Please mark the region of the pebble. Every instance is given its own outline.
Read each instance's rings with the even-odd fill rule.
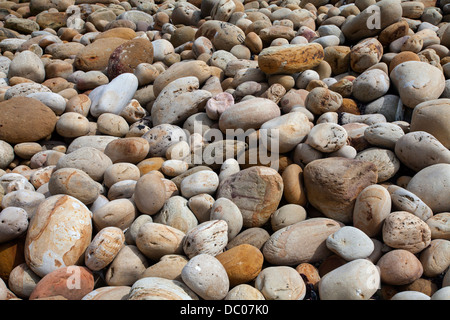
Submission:
[[[126,299],[127,300],[198,300],[197,295],[188,287],[182,282],[175,280],[170,280],[158,277],[145,277],[134,282]]]
[[[380,273],[381,279],[384,283],[392,285],[402,285],[410,283],[420,278],[423,273],[423,267],[418,258],[412,252],[402,249],[395,249],[386,253],[378,260],[377,265],[380,269]]]
[[[89,93],[89,99],[91,100],[90,113],[92,116],[97,117],[104,113],[110,113],[118,115],[125,107],[133,97],[138,87],[138,79],[133,73],[123,73],[114,78],[111,82],[97,87]]]
[[[403,291],[395,294],[390,300],[410,300],[408,301],[415,300],[431,300],[430,296],[427,295],[421,292],[415,291]]]
[[[348,261],[352,261],[358,259],[362,259],[366,258],[371,255],[374,249],[374,245],[372,241],[364,232],[357,228],[349,226],[344,226],[334,233],[327,237],[326,244],[328,249],[329,249],[343,258]]]
[[[74,168],[79,169],[83,171],[89,175],[93,180],[98,181],[103,181],[104,174],[107,168],[113,164],[110,158],[106,154],[99,150],[95,148],[91,147],[83,147],[61,157],[56,164],[55,169],[56,170],[63,168]]]
[[[181,193],[184,197],[188,199],[193,196],[200,194],[214,194],[217,189],[219,185],[219,178],[217,174],[212,171],[206,170],[196,172],[186,177],[181,181],[180,188]]]
[[[236,286],[229,290],[229,291],[224,299],[225,300],[265,300],[265,298],[263,294],[257,289],[250,285],[246,284],[241,284]]]
[[[241,244],[215,256],[224,267],[227,273],[231,288],[239,285],[245,284],[254,280],[258,276],[262,269],[264,259],[263,255],[259,249],[249,244]]]
[[[115,227],[105,227],[100,230],[92,240],[86,250],[85,255],[85,263],[88,268],[93,271],[97,271],[103,269],[113,261],[115,257],[122,248],[124,246],[125,238],[123,231],[119,228]]]
[[[93,212],[93,222],[95,230],[101,230],[107,227],[116,227],[122,230],[124,230],[130,226],[136,217],[137,213],[134,204],[130,200],[126,199],[113,199],[94,211]]]
[[[29,298],[31,294],[36,286],[36,284],[40,281],[41,277],[37,276],[28,266],[25,262],[18,265],[13,269],[9,275],[8,281],[8,285],[10,289],[17,297],[25,299]]]
[[[212,220],[201,223],[187,232],[182,245],[185,254],[190,258],[200,254],[209,254],[214,256],[222,252],[228,241],[228,224],[223,220]]]
[[[423,250],[431,243],[431,230],[425,222],[411,213],[404,211],[394,211],[385,218],[382,230],[382,235],[384,243],[394,248],[407,250],[413,253],[417,253]]]
[[[450,151],[432,135],[424,131],[413,131],[415,132],[410,132],[401,137],[395,144],[395,153],[401,162],[411,169],[417,172],[434,164],[441,163],[450,163]]]
[[[413,193],[401,187],[393,185],[388,187],[387,190],[389,191],[392,202],[392,206],[395,211],[406,211],[412,213],[417,216],[421,219],[426,222],[433,216],[433,212],[420,198]]]
[[[307,197],[311,205],[312,205],[329,218],[335,219],[340,222],[347,223],[351,221],[356,200],[360,192],[365,188],[376,183],[378,175],[376,165],[371,162],[353,159],[339,158],[327,158],[313,161],[307,164],[304,169],[304,179]]]
[[[309,145],[313,148],[321,152],[325,153],[329,153],[334,152],[338,150],[343,147],[347,140],[348,136],[347,131],[341,126],[337,124],[331,123],[319,123],[312,128],[307,137],[305,143]]]
[[[405,135],[405,134],[402,128],[396,124],[388,122],[374,123],[364,130],[364,137],[371,145],[386,149],[395,150],[396,142]]]
[[[228,242],[232,239],[241,231],[243,224],[243,218],[241,213],[237,205],[230,200],[226,198],[218,198],[213,204],[210,210],[210,220],[223,220],[227,223],[228,227]]]
[[[255,281],[255,288],[261,291],[266,300],[302,300],[306,294],[306,286],[301,276],[294,268],[287,266],[273,266],[262,269]]]
[[[445,84],[445,78],[442,72],[437,68],[427,63],[420,61],[407,61],[398,65],[391,71],[390,76],[392,82],[399,92],[399,95],[404,105],[409,108],[413,108],[425,101],[437,99],[441,95],[444,90]],[[416,73],[422,74],[424,76],[417,77]]]
[[[443,163],[441,164],[435,164],[425,168],[416,173],[409,182],[406,189],[419,197],[435,213],[446,212],[450,211],[450,204],[448,196],[448,179],[450,164]]]
[[[28,224],[29,224],[27,211],[22,208],[10,206],[3,209],[0,213],[0,243],[4,243],[19,237],[27,232]]]
[[[48,183],[49,192],[53,195],[64,194],[72,196],[86,205],[92,204],[98,197],[101,191],[101,186],[85,172],[79,169],[73,168],[62,168],[55,171],[52,175]],[[83,188],[78,187],[82,184]]]
[[[2,110],[2,120],[0,120],[0,139],[10,143],[33,142],[38,141],[51,135],[56,126],[57,120],[55,113],[49,108],[41,102],[33,98],[21,97],[13,97],[13,98],[0,102],[0,107]],[[17,118],[17,113],[21,114],[21,116]]]
[[[450,100],[444,99],[436,99],[420,103],[414,108],[410,123],[411,131],[424,131],[432,135],[448,149],[450,146],[450,141],[448,137],[448,126],[446,125],[449,114],[445,108],[446,104],[444,104]],[[431,122],[433,125],[430,126]]]
[[[242,213],[244,227],[259,227],[269,220],[271,214],[275,211],[279,204],[282,197],[283,187],[283,182],[281,177],[275,169],[257,166],[242,170],[237,173],[230,176],[221,182],[217,190],[216,198],[227,198],[235,203]]]
[[[420,253],[419,259],[423,267],[423,272],[425,276],[430,277],[435,277],[445,272],[450,264],[450,258],[448,252],[450,241],[442,239],[434,239],[427,248]]]
[[[449,234],[450,229],[448,227],[450,213],[446,212],[442,212],[444,213],[439,213],[432,216],[428,219],[427,218],[426,222],[430,228],[431,232],[431,238],[434,239],[444,239],[449,240],[450,238],[450,232]]]
[[[258,56],[258,65],[261,70],[267,74],[292,74],[316,67],[322,60],[324,55],[323,48],[319,43],[311,43],[309,44],[288,44],[280,46],[276,46],[263,49]],[[303,57],[300,60],[299,57]]]
[[[314,218],[299,222],[283,228],[273,233],[263,246],[263,253],[266,260],[272,264],[279,265],[291,265],[303,263],[303,262],[314,263],[323,259],[332,254],[326,246],[326,240],[328,236],[341,228],[341,224],[333,220],[326,218]],[[300,251],[295,243],[304,243]]]
[[[307,216],[307,212],[302,206],[295,204],[288,204],[281,207],[271,215],[270,221],[272,229],[276,231],[288,226],[296,223],[305,220]]]
[[[93,227],[91,219],[91,213],[87,207],[80,201],[68,195],[55,195],[47,198],[39,207],[29,225],[25,243],[25,260],[27,264],[37,275],[42,277],[63,267],[74,265],[83,258],[84,253],[91,241]],[[70,233],[59,233],[53,231],[59,228],[63,228],[73,231]],[[66,212],[70,212],[69,216]]]
[[[397,173],[400,168],[400,161],[396,155],[393,151],[381,148],[373,147],[372,148],[368,148],[358,153],[355,158],[356,160],[367,161],[372,163],[376,165],[378,174],[377,181],[379,183],[386,181],[393,177]]]
[[[181,275],[183,281],[188,287],[205,300],[221,300],[225,298],[229,290],[230,283],[225,269],[218,259],[211,255],[207,254],[199,254],[190,259],[183,269]],[[210,289],[214,287],[214,291]]]
[[[145,255],[134,245],[125,245],[116,256],[105,272],[105,281],[108,286],[130,286],[139,280],[141,274],[145,271],[148,266],[148,262]]]
[[[32,1],[28,3],[4,4],[0,34],[0,109],[0,183],[1,215],[9,216],[0,224],[0,299],[138,300],[143,299],[229,300],[300,299],[445,299],[448,274],[441,279],[448,267],[449,161],[448,39],[447,3],[357,0],[349,4],[322,1],[244,2],[225,0],[170,3],[142,1]],[[57,284],[49,291],[46,275],[70,267],[83,267],[95,276],[84,293],[67,295]],[[200,254],[214,259],[213,290],[195,287],[210,276],[205,272],[187,285],[182,277],[183,269]],[[404,251],[411,269],[405,277],[403,260],[388,255]],[[111,229],[117,233],[117,242],[101,241]],[[379,22],[372,16],[374,7],[383,14]],[[236,139],[226,135],[232,131],[245,133]],[[40,296],[30,296],[40,286]],[[10,211],[21,212],[11,219]]]
[[[56,93],[52,92],[36,92],[28,95],[27,96],[27,97],[36,99],[40,101],[48,107],[57,115],[61,115],[65,112],[66,108],[66,99],[64,98],[60,95]]]
[[[90,292],[84,296],[81,300],[124,300],[129,297],[128,296],[131,288],[128,286],[107,286],[103,287],[100,287]]]
[[[155,222],[147,222],[142,224],[136,236],[136,245],[140,252],[141,252],[147,257],[153,260],[158,260],[163,256],[169,254],[181,254],[183,251],[183,240],[185,236],[185,233],[175,228]],[[170,237],[166,234],[169,233]]]
[[[45,275],[38,283],[30,295],[29,299],[32,300],[52,297],[57,296],[61,296],[68,300],[81,300],[81,298],[94,289],[94,277],[91,271],[85,267],[71,265],[69,266],[59,268]],[[77,282],[73,283],[72,277],[75,275],[78,277]],[[77,288],[77,290],[73,290],[73,288]]]
[[[163,206],[165,202],[165,186],[160,176],[154,173],[149,173],[141,176],[137,181],[134,194],[134,201],[138,210],[142,213],[152,215],[157,213]]]
[[[153,222],[159,223],[173,227],[178,229],[185,233],[197,226],[198,222],[193,212],[189,209],[188,204],[188,200],[180,196],[172,196],[165,202],[163,208],[154,217]]]

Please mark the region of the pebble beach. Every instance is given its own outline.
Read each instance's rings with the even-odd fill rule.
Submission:
[[[0,0],[0,300],[259,300],[450,300],[450,0],[126,0]]]

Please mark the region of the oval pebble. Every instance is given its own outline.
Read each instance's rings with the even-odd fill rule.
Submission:
[[[357,259],[352,261],[348,262],[324,275],[321,279],[318,285],[319,294],[321,300],[369,300],[378,289],[380,284],[380,275],[378,270],[374,264],[368,260],[364,259]]]
[[[228,240],[228,224],[223,220],[211,220],[202,223],[187,232],[184,239],[182,239],[182,246],[185,254],[190,258],[200,254],[209,254],[214,256],[222,252],[222,250],[226,247]]]
[[[124,233],[120,228],[114,227],[106,227],[99,231],[95,236],[92,241],[87,248],[85,254],[85,263],[88,268],[93,271],[97,271],[102,269],[109,265],[124,245],[125,239]]]
[[[276,266],[265,268],[260,272],[255,280],[255,286],[264,296],[266,300],[302,300],[306,293],[306,286],[301,276],[294,268],[286,266]]]
[[[183,269],[181,275],[183,282],[200,297],[206,300],[223,300],[229,291],[229,280],[225,269],[217,258],[209,254],[199,254],[189,260]]]
[[[340,229],[334,233],[327,237],[326,244],[328,249],[339,255],[341,257],[348,261],[359,259],[363,259],[369,257],[372,253],[374,249],[374,245],[371,239],[362,231],[357,228],[349,226],[345,226]]]

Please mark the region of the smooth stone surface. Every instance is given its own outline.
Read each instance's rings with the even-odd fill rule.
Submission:
[[[423,102],[436,99],[441,95],[444,90],[445,84],[445,78],[442,72],[437,68],[429,64],[420,61],[408,61],[400,64],[394,68],[390,74],[392,82],[398,90],[403,103],[406,107],[413,108]],[[418,72],[421,76],[417,76]]]
[[[183,129],[176,125],[166,124],[162,124],[153,127],[141,137],[145,139],[149,142],[149,155],[152,157],[164,157],[167,149],[173,144],[180,141],[186,141],[187,139],[186,134]]]
[[[407,250],[412,253],[416,253],[420,252],[428,246],[431,242],[431,230],[425,222],[411,213],[404,211],[395,211],[388,215],[385,220],[382,229],[382,235],[384,243],[394,248]]]
[[[137,213],[133,202],[127,199],[114,199],[93,211],[93,220],[94,226],[96,230],[101,230],[107,227],[117,227],[124,230],[130,226],[137,215]]]
[[[0,139],[10,143],[32,142],[40,140],[50,135],[54,130],[57,120],[55,113],[49,108],[41,102],[35,99],[24,97],[15,97],[5,101],[1,101],[0,106],[2,113],[2,117],[0,121]],[[17,118],[17,114],[21,114],[21,116]]]
[[[415,291],[403,291],[395,294],[390,300],[406,300],[410,301],[417,300],[431,300],[430,296],[427,295],[421,292]]]
[[[73,266],[68,266],[66,267],[59,268],[44,276],[37,284],[29,298],[31,300],[40,299],[59,295],[62,296],[68,300],[79,300],[88,293],[94,289],[94,278],[92,272],[85,267]],[[72,281],[75,274],[78,278],[78,282],[74,285]],[[72,290],[77,286],[78,286],[77,290]]]
[[[136,245],[140,252],[141,252],[149,259],[157,261],[163,256],[169,254],[183,254],[183,249],[182,245],[185,233],[175,228],[158,223],[152,222],[147,222],[140,227],[136,237]]]
[[[298,222],[304,221],[307,217],[307,213],[305,209],[301,206],[296,204],[288,204],[281,207],[271,215],[270,221],[273,232]]]
[[[217,258],[208,254],[200,254],[188,260],[189,261],[183,269],[181,276],[184,283],[197,294],[202,298],[206,300],[222,300],[228,294],[230,283],[225,269]]]
[[[228,226],[228,242],[232,239],[241,231],[243,224],[243,218],[241,213],[237,205],[230,200],[226,198],[217,198],[214,202],[210,210],[210,220],[223,220],[227,222]]]
[[[227,295],[224,299],[225,300],[265,300],[265,298],[263,294],[257,289],[250,285],[246,284],[240,284],[229,290],[228,294]]]
[[[125,245],[118,253],[113,261],[106,270],[105,279],[106,284],[110,286],[132,286],[139,278],[141,274],[145,271],[148,266],[148,262],[145,255],[134,245]]]
[[[411,192],[417,195],[421,200],[427,204],[434,213],[446,212],[450,211],[450,204],[448,191],[449,191],[448,185],[450,170],[450,164],[434,164],[423,169],[416,173],[407,185],[406,189]]]
[[[181,274],[182,270],[187,263],[189,259],[183,255],[169,254],[164,256],[157,262],[148,268],[142,273],[141,278],[150,277],[158,277],[167,279],[172,280],[181,280]]]
[[[175,280],[171,280],[158,277],[145,277],[135,282],[131,287],[127,300],[198,300],[197,295],[182,282]]]
[[[205,102],[213,96],[209,91],[203,90],[199,90],[199,81],[197,77],[182,77],[171,82],[164,87],[153,104],[151,112],[153,125],[166,124],[179,124],[185,121],[188,117],[204,110]]]
[[[264,257],[259,249],[249,244],[242,244],[217,255],[216,257],[224,267],[227,273],[230,283],[230,287],[234,287],[238,285],[247,283],[253,280],[258,276],[263,266]]]
[[[116,227],[106,227],[99,231],[92,240],[85,253],[85,263],[88,268],[93,271],[97,271],[102,269],[112,262],[115,257],[123,246],[124,246],[125,238],[124,234],[122,230]]]
[[[393,123],[388,122],[384,123],[379,123],[373,124],[366,128],[364,132],[364,138],[372,145],[383,148],[394,150],[397,141],[405,135],[405,134],[401,127]]]
[[[401,187],[395,186],[390,186],[386,189],[389,191],[392,202],[393,209],[396,211],[405,211],[410,212],[417,216],[421,219],[426,222],[433,216],[433,212],[422,200],[413,193]]]
[[[423,273],[423,267],[418,258],[412,253],[406,250],[400,249],[396,249],[384,254],[377,263],[377,265],[380,269],[381,278],[384,283],[394,285],[402,285],[410,283],[420,278]]]
[[[224,132],[228,129],[241,129],[245,131],[249,129],[258,129],[266,122],[280,116],[280,110],[277,104],[268,99],[262,98],[253,98],[253,99],[242,101],[231,106],[222,113],[219,119],[219,127]]]
[[[222,252],[222,250],[226,247],[228,240],[228,224],[223,220],[212,220],[201,223],[187,232],[183,240],[182,246],[185,254],[190,258],[194,257],[201,254],[208,254],[214,256]]]
[[[424,270],[424,275],[428,277],[435,277],[445,272],[450,264],[450,258],[449,251],[450,241],[442,239],[434,239],[427,248],[422,251],[419,258]]]
[[[311,218],[283,228],[273,233],[264,245],[263,250],[264,257],[269,263],[277,265],[297,265],[304,262],[313,263],[322,260],[333,253],[326,247],[326,240],[328,236],[340,229],[342,225],[334,220],[326,218]],[[305,243],[299,250],[298,243]]]
[[[81,262],[84,257],[84,252],[90,243],[92,230],[91,212],[82,202],[70,196],[64,195],[56,195],[48,198],[40,205],[29,225],[25,245],[25,259],[30,268],[38,275],[42,277],[64,266],[70,266]],[[74,233],[55,233],[53,228],[59,228],[66,228]],[[70,215],[66,214],[70,211]]]
[[[267,74],[291,74],[313,68],[319,64],[323,59],[324,54],[323,51],[323,47],[319,44],[286,44],[286,45],[271,47],[263,49],[258,56],[258,65],[261,70]]]
[[[91,204],[99,197],[101,190],[101,185],[95,181],[86,173],[80,169],[72,168],[61,168],[53,173],[48,183],[49,192],[52,195],[64,194],[72,196],[87,205]]]
[[[338,150],[343,147],[347,140],[348,134],[346,130],[341,126],[337,124],[331,123],[321,123],[314,126],[309,133],[305,142],[306,143],[315,149],[321,152],[328,153],[334,152]]]
[[[140,212],[151,215],[156,214],[163,206],[165,202],[165,187],[161,177],[156,174],[152,173],[148,173],[140,177],[137,183],[135,188],[134,199],[136,206]]]
[[[371,239],[362,231],[357,228],[349,226],[345,226],[340,229],[336,232],[329,236],[326,241],[327,248],[329,249],[343,258],[348,261],[367,258],[372,253],[374,249],[374,245]]]
[[[439,163],[450,163],[450,151],[438,140],[432,135],[424,131],[413,131],[415,132],[410,132],[401,137],[395,144],[395,154],[403,164],[417,172],[431,165]]]
[[[272,144],[268,142],[276,139],[278,147],[278,152],[285,153],[294,149],[310,132],[311,128],[309,120],[305,114],[298,112],[286,114],[263,123],[260,128],[260,138],[267,149],[271,151],[276,151]]]
[[[103,179],[104,173],[109,166],[113,164],[110,158],[102,152],[95,148],[91,147],[85,147],[76,150],[73,152],[63,156],[58,161],[54,170],[58,170],[62,168],[76,168],[81,170],[87,173],[93,180],[98,181],[102,181]]]
[[[447,125],[448,123],[450,112],[449,114],[448,104],[450,103],[450,99],[435,99],[418,104],[414,109],[411,119],[411,131],[425,131],[432,135],[442,143],[446,148],[450,148],[449,129]]]
[[[355,158],[357,160],[370,162],[376,165],[378,174],[377,181],[379,183],[387,181],[391,178],[399,171],[401,163],[394,152],[386,149],[373,147],[374,148],[368,148],[358,153]]]
[[[197,226],[198,222],[193,212],[189,209],[188,204],[188,200],[180,196],[173,196],[167,200],[162,208],[154,218],[154,222],[159,223],[173,227],[178,229],[185,233]]]
[[[91,101],[90,114],[95,117],[99,117],[101,114],[106,113],[120,114],[133,97],[138,87],[138,79],[133,73],[123,73],[115,78],[107,84],[98,87],[91,91],[89,98]]]
[[[450,238],[450,227],[449,229],[450,223],[450,213],[448,212],[442,212],[444,213],[439,213],[434,215],[427,220],[426,222],[430,228],[431,232],[431,238],[434,239],[440,239],[438,238],[449,240]]]
[[[353,226],[361,230],[370,237],[373,237],[379,234],[383,225],[385,218],[391,213],[392,203],[390,193],[382,186],[374,184],[375,185],[370,185],[363,189],[356,199],[356,200],[353,212]]]
[[[28,216],[27,211],[21,208],[15,207],[9,207],[3,209],[0,213],[0,243],[4,243],[19,237],[25,233],[28,227]]]
[[[304,169],[304,179],[308,202],[329,218],[335,219],[341,222],[346,223],[351,221],[354,207],[357,197],[362,190],[368,186],[377,182],[377,170],[376,165],[370,162],[343,158],[327,158],[313,161],[309,163]]]
[[[271,214],[275,211],[282,197],[283,189],[283,182],[281,176],[273,169],[259,166],[255,166],[242,170],[237,173],[230,176],[221,182],[217,190],[216,197],[219,198],[224,197],[234,202],[240,210],[243,215],[243,227],[259,227],[269,220]]]

